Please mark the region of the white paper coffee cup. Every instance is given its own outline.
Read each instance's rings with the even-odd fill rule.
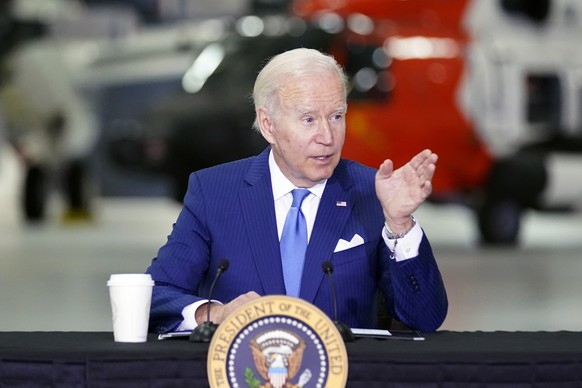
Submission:
[[[114,342],[146,342],[147,338],[150,309],[152,293],[154,282],[149,274],[112,274],[107,284],[109,289],[112,313],[112,318],[114,338]]]

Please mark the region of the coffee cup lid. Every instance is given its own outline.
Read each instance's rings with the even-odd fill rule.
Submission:
[[[152,279],[150,274],[112,274],[109,279],[107,283],[108,286],[128,285],[145,286],[153,286],[154,282]]]

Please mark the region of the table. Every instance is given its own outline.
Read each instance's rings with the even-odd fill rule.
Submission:
[[[346,345],[349,359],[348,387],[532,387],[582,387],[582,332],[456,332],[442,331],[425,335],[426,341],[360,339]],[[206,358],[208,344],[191,343],[185,339],[157,340],[157,335],[151,334],[147,343],[135,344],[115,343],[111,332],[0,332],[0,387],[24,386],[29,387],[203,387],[208,386],[206,375]]]

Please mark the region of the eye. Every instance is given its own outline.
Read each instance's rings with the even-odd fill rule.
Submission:
[[[307,116],[308,117],[304,117],[303,120],[305,123],[310,124],[314,122],[314,121],[313,117]]]
[[[332,118],[333,121],[340,121],[342,120],[344,115],[342,114],[344,113],[337,113],[333,115]]]

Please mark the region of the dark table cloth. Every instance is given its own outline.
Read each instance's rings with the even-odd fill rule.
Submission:
[[[582,387],[582,332],[442,332],[425,334],[426,341],[360,339],[346,345],[349,359],[348,387]],[[208,344],[191,343],[186,339],[157,340],[157,335],[150,335],[147,343],[135,344],[114,343],[112,332],[0,332],[0,387],[208,387],[206,375],[206,359]]]

